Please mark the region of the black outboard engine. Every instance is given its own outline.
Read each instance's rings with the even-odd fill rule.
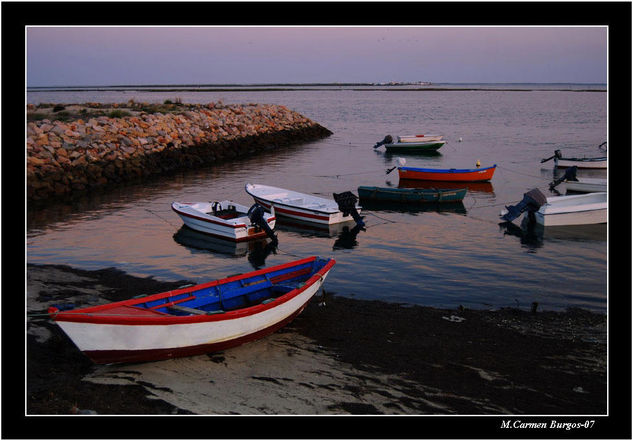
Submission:
[[[561,159],[562,158],[562,154],[560,150],[555,150],[554,155],[548,158],[545,158],[541,160],[541,163],[543,163],[555,158]]]
[[[254,203],[249,209],[247,214],[252,224],[256,225],[266,232],[267,235],[272,239],[274,243],[278,243],[278,239],[264,218],[264,209],[260,204]]]
[[[555,187],[564,181],[578,181],[577,177],[576,176],[577,170],[577,166],[572,166],[566,170],[563,176],[555,180],[549,185],[549,189],[553,191]]]
[[[374,148],[377,148],[384,144],[391,144],[393,141],[393,137],[392,139],[391,135],[387,135],[382,141],[380,141],[374,145]]]
[[[357,196],[350,192],[351,191],[347,191],[339,194],[333,193],[334,200],[337,202],[340,211],[342,212],[344,216],[351,215],[359,227],[364,227],[365,225],[361,217],[356,208]]]
[[[523,200],[514,206],[505,206],[508,212],[502,216],[502,220],[510,222],[520,216],[526,209],[531,219],[534,215],[534,212],[538,211],[542,205],[544,205],[547,201],[546,196],[539,190],[535,188],[524,194]]]

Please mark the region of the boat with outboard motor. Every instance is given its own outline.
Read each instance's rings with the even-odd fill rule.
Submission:
[[[510,222],[517,218],[525,211],[530,219],[546,227],[551,226],[582,225],[607,223],[607,193],[602,192],[565,196],[546,197],[537,189],[533,189],[524,194],[523,198],[517,205],[507,207],[501,211],[500,216],[505,222]]]
[[[255,204],[249,208],[229,200],[209,202],[173,202],[171,208],[182,220],[186,226],[196,231],[213,236],[238,242],[261,238],[267,236],[276,241],[273,231],[276,219],[274,210],[270,213],[266,213],[262,207]]]
[[[383,145],[388,152],[400,152],[404,153],[409,152],[434,152],[444,145],[447,142],[443,139],[443,135],[421,134],[417,135],[408,135],[398,136],[395,143],[391,135],[387,135],[382,141],[377,142],[374,146],[375,149]]]
[[[275,209],[276,215],[304,221],[322,224],[334,224],[354,220],[359,221],[356,217],[360,213],[361,207],[355,203],[346,210],[342,210],[339,203],[335,200],[272,186],[246,183],[245,191],[260,205],[269,210]]]
[[[555,167],[563,168],[576,166],[577,168],[594,169],[607,169],[607,156],[593,157],[563,157],[560,150],[555,150],[554,155],[550,157],[542,159],[540,163],[544,163],[554,158]],[[602,149],[602,146],[606,145],[606,141],[597,147]]]

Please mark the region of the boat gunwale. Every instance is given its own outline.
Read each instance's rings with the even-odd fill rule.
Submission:
[[[284,304],[300,294],[317,282],[325,277],[336,262],[333,258],[323,258],[325,264],[299,287],[281,295],[270,302],[210,315],[175,316],[157,311],[153,311],[163,315],[154,317],[142,316],[120,316],[106,315],[108,310],[123,306],[129,306],[133,307],[138,304],[180,295],[248,278],[260,276],[269,273],[299,266],[316,261],[318,257],[312,256],[306,258],[251,272],[228,277],[197,285],[185,287],[170,291],[99,305],[65,311],[61,311],[54,307],[49,308],[48,314],[54,321],[75,322],[96,325],[121,325],[136,326],[143,325],[158,326],[201,323],[213,322],[241,318],[257,314]],[[104,312],[100,316],[99,312]]]

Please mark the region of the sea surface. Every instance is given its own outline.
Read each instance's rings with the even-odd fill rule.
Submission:
[[[406,86],[402,87],[321,85],[212,87],[208,86],[117,87],[28,89],[27,103],[141,102],[154,103],[179,100],[185,103],[280,104],[296,111],[334,132],[330,137],[231,162],[152,179],[42,209],[27,208],[27,263],[62,264],[84,269],[118,268],[132,275],[167,280],[187,280],[200,283],[312,255],[335,258],[337,262],[324,285],[328,293],[346,297],[447,308],[495,309],[505,307],[528,309],[537,301],[539,309],[556,310],[579,307],[603,313],[607,312],[608,232],[607,225],[537,229],[500,226],[499,214],[504,205],[517,203],[529,189],[538,188],[549,197],[548,185],[557,175],[552,161],[540,163],[559,149],[567,156],[604,156],[598,146],[607,140],[607,85],[459,85]],[[369,206],[362,208],[367,230],[354,234],[353,225],[320,228],[277,221],[278,249],[273,249],[265,241],[236,245],[188,231],[170,207],[172,201],[206,201],[230,199],[249,207],[253,202],[243,189],[246,183],[268,184],[326,197],[348,190],[357,193],[358,185],[400,186],[397,171],[386,173],[402,157],[410,167],[473,168],[478,160],[482,167],[498,164],[491,183],[470,185],[463,203],[445,206],[431,205],[420,207]],[[373,149],[386,135],[440,133],[449,141],[434,155],[386,154],[383,147]],[[579,176],[606,177],[606,171],[579,172]]]

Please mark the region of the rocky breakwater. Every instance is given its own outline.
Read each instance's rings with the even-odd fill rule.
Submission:
[[[56,109],[74,109],[75,112],[42,113],[40,108],[32,105],[27,106],[27,114],[32,116],[27,123],[27,201],[43,201],[70,196],[149,176],[216,163],[284,146],[325,137],[331,134],[329,130],[284,106],[257,104],[233,105],[212,104],[204,105],[175,105],[163,112],[148,113],[148,105],[130,102],[126,105],[109,105],[110,113],[104,112],[105,104],[88,104],[80,106],[55,106]],[[63,113],[61,120],[54,117]]]

